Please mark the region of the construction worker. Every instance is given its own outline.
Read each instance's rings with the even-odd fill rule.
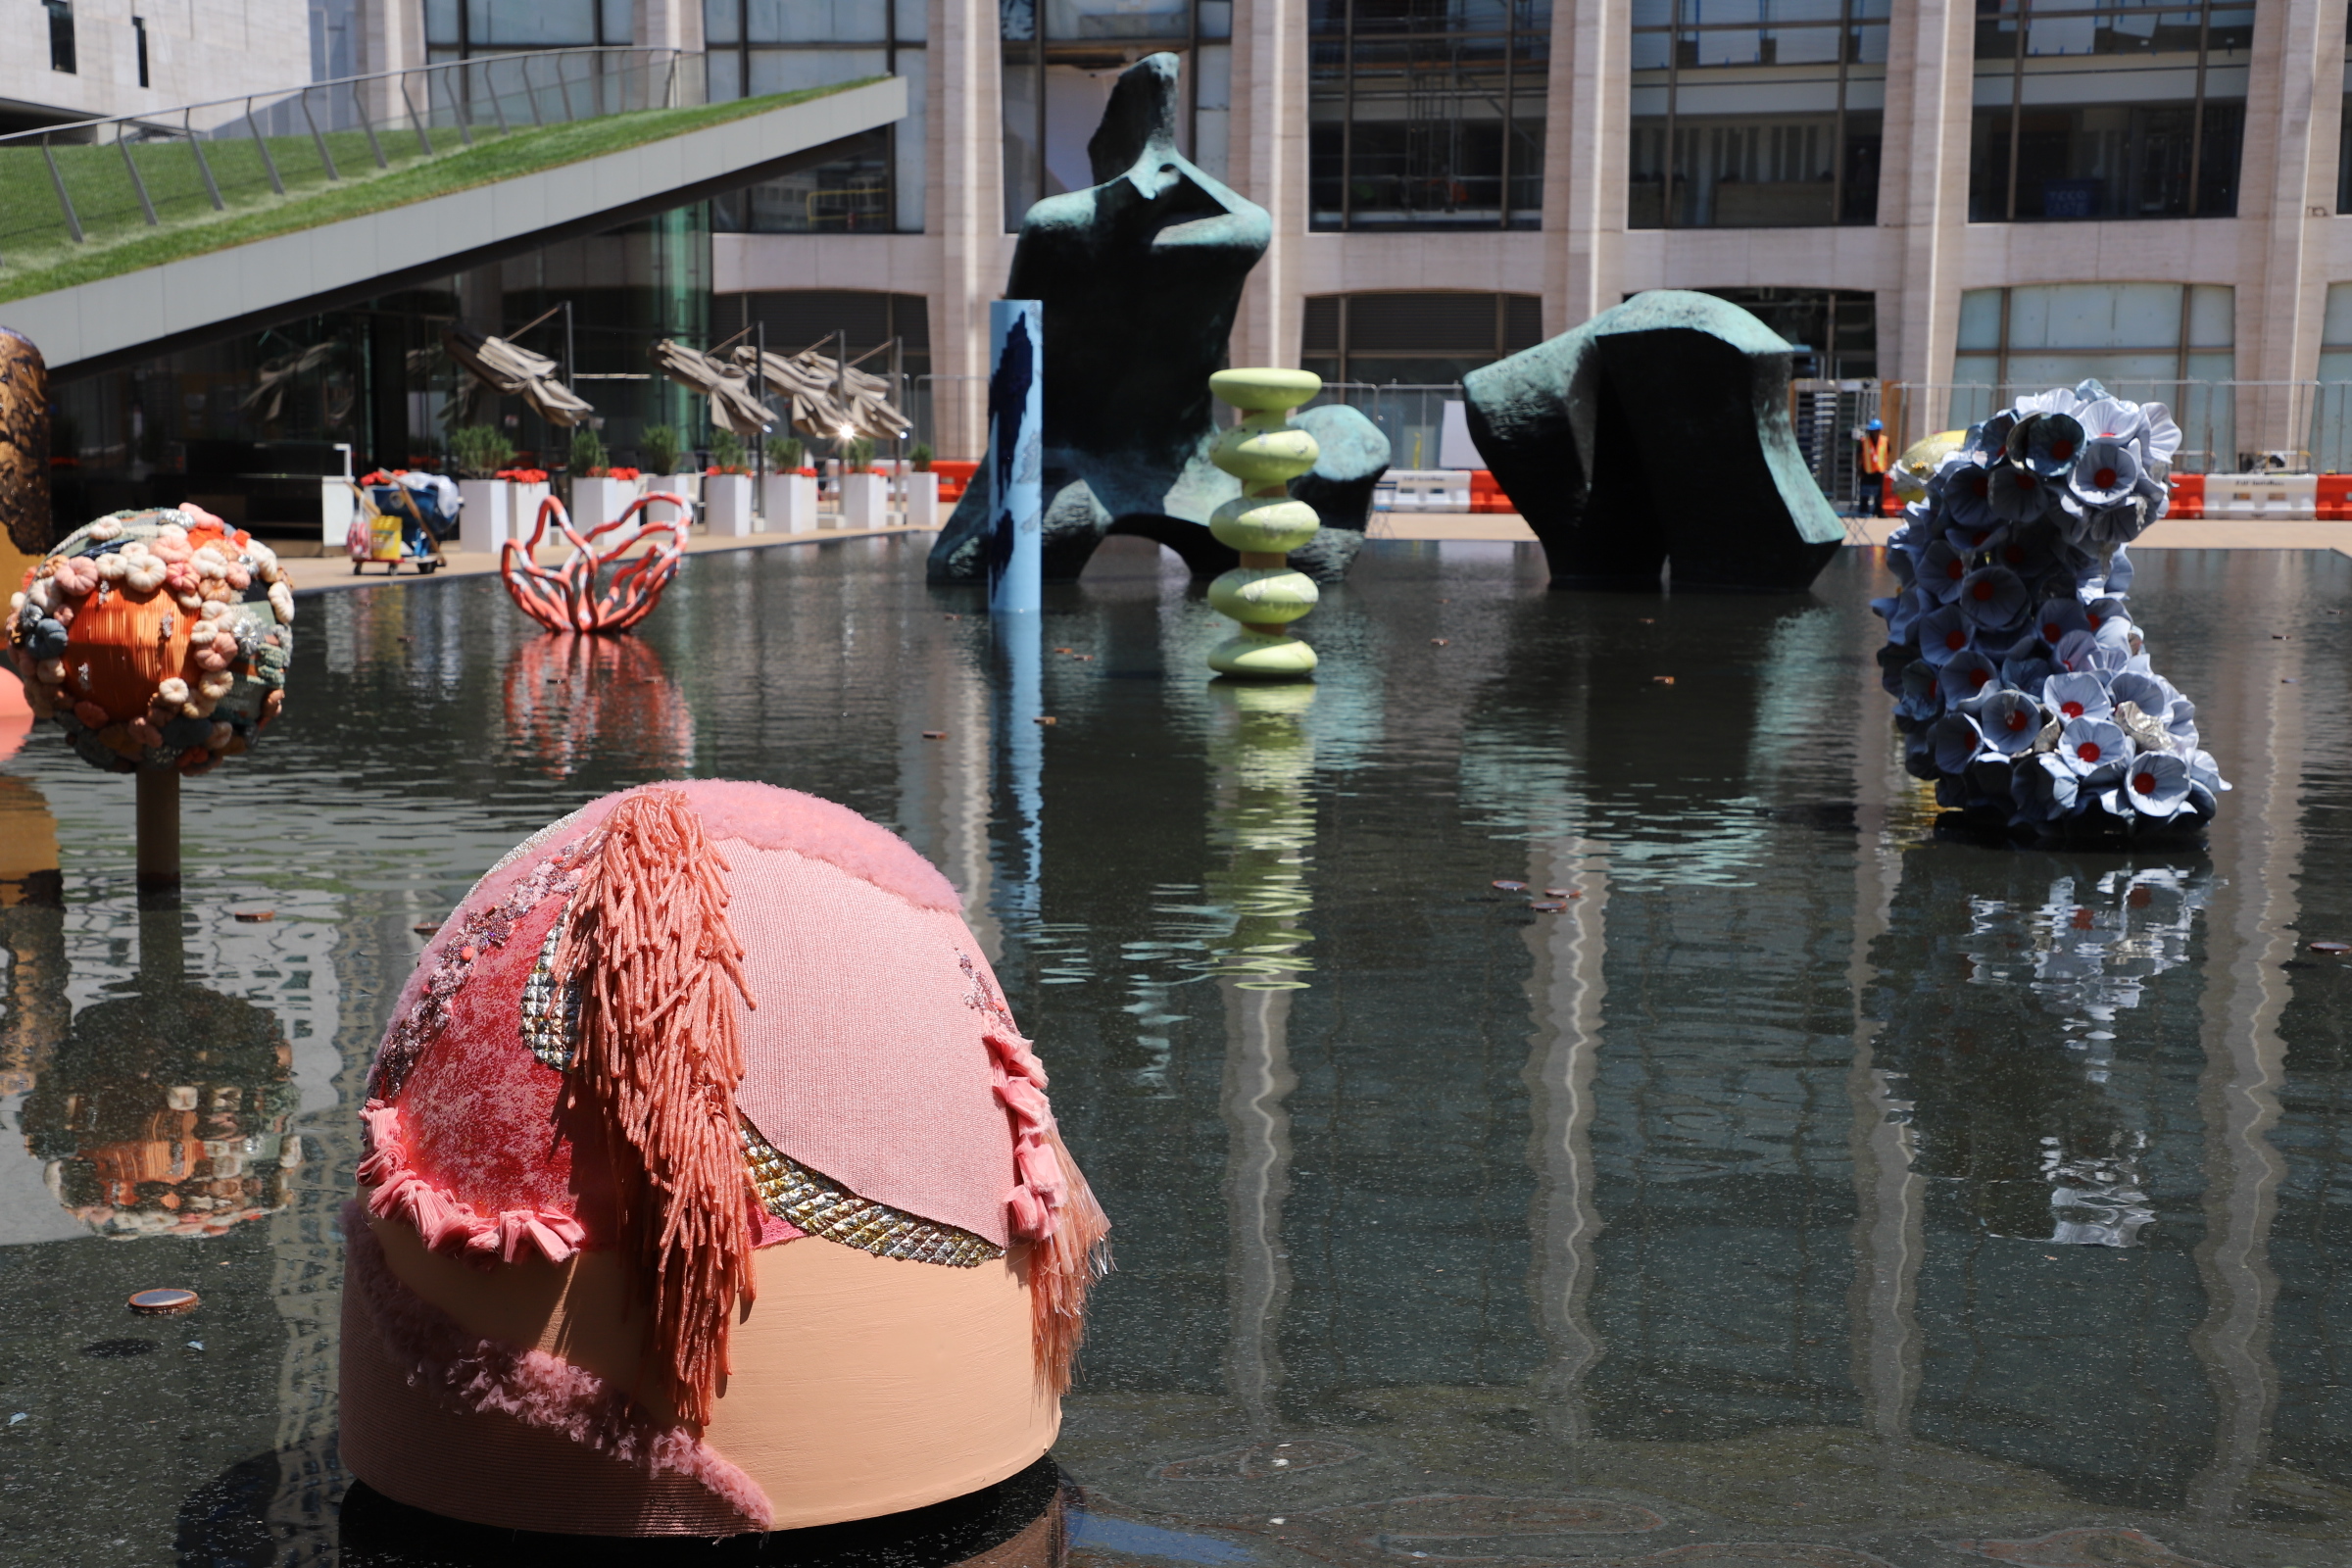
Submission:
[[[1873,416],[1858,434],[1856,517],[1877,516],[1882,507],[1886,475],[1889,469],[1888,441],[1881,419]]]

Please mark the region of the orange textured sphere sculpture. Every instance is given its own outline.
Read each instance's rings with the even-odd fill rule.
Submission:
[[[535,835],[485,875],[434,936],[397,1005],[370,1074],[360,1195],[347,1210],[340,1444],[352,1472],[393,1500],[481,1525],[596,1536],[722,1535],[875,1518],[958,1497],[1025,1470],[1050,1446],[1106,1225],[1055,1130],[1038,1058],[1018,1032],[947,881],[905,843],[843,807],[766,785],[699,780],[610,795]]]
[[[273,552],[198,508],[118,513],[77,529],[27,571],[8,621],[12,657],[36,716],[56,721],[84,760],[108,770],[171,769],[193,774],[243,751],[279,710],[291,649],[293,599]]]

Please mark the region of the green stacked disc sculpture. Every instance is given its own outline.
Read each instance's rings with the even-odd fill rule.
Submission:
[[[1240,565],[1214,579],[1207,593],[1212,607],[1240,623],[1240,630],[1210,651],[1207,663],[1221,675],[1259,679],[1303,679],[1317,664],[1313,649],[1289,633],[1290,624],[1314,610],[1319,596],[1313,581],[1288,564],[1287,556],[1317,533],[1320,519],[1311,505],[1289,497],[1288,481],[1312,469],[1320,453],[1312,434],[1289,423],[1289,411],[1317,395],[1321,377],[1299,369],[1229,368],[1210,376],[1215,396],[1245,412],[1240,422],[1220,434],[1209,456],[1216,466],[1242,481],[1242,495],[1217,507],[1208,523],[1213,537],[1240,553]]]

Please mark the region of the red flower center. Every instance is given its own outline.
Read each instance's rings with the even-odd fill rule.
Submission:
[[[1967,641],[1967,635],[1964,629],[1956,628],[1948,633],[1945,641],[1947,649],[1954,652],[1960,651],[1965,648]]]
[[[2111,489],[2115,486],[2117,478],[2116,471],[2113,467],[2103,467],[2095,471],[2092,477],[2094,487],[2102,490]]]
[[[2029,720],[2027,713],[2022,709],[2012,710],[2005,719],[2006,727],[2013,733],[2022,731],[2028,726]]]
[[[2069,701],[2061,704],[2061,710],[2070,719],[2082,717],[2084,711],[2084,706],[2079,702]]]
[[[2073,456],[2075,449],[2074,443],[2070,440],[2061,439],[2052,443],[2050,449],[2052,457],[2060,461],[2068,460]]]
[[[1956,581],[1964,575],[1964,564],[1956,558],[1947,564],[1946,572],[1947,578]]]
[[[2086,612],[2086,617],[2089,627],[2094,630],[2098,628],[2104,618],[2096,613]]]
[[[2041,633],[2043,640],[2054,645],[2063,637],[2063,629],[2055,622],[2045,622],[2041,627]]]
[[[2026,564],[2027,552],[2019,545],[2013,543],[2007,546],[2003,553],[2003,559],[2009,565],[2016,566]]]
[[[2156,788],[2156,780],[2153,774],[2148,772],[2141,772],[2134,775],[2132,783],[2135,791],[2142,794],[2153,794]]]
[[[1987,669],[1970,670],[1970,680],[1972,689],[1979,690],[1991,680],[1993,672]]]
[[[2029,471],[2019,470],[2016,475],[2016,483],[2018,488],[2022,490],[2030,490],[2037,486],[2037,478]]]
[[[1980,499],[1987,495],[1988,481],[1988,474],[1980,468],[1966,477],[1965,484],[1970,493]]]
[[[2102,755],[2100,746],[2094,742],[2084,741],[2078,746],[2077,753],[2079,759],[2087,763],[2096,763]]]
[[[1980,580],[1972,587],[1972,596],[1976,601],[1983,603],[1990,601],[1994,595],[1994,585],[1988,580]]]

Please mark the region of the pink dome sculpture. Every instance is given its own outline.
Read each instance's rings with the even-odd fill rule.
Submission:
[[[1021,1472],[1051,1446],[1107,1225],[1054,1127],[1042,1065],[1018,1031],[946,879],[902,841],[841,806],[760,784],[699,781],[609,795],[534,835],[486,874],[434,935],[397,1005],[371,1071],[360,1197],[347,1206],[341,1449],[354,1474],[393,1500],[485,1526],[600,1536],[724,1535],[873,1518],[958,1497]]]

